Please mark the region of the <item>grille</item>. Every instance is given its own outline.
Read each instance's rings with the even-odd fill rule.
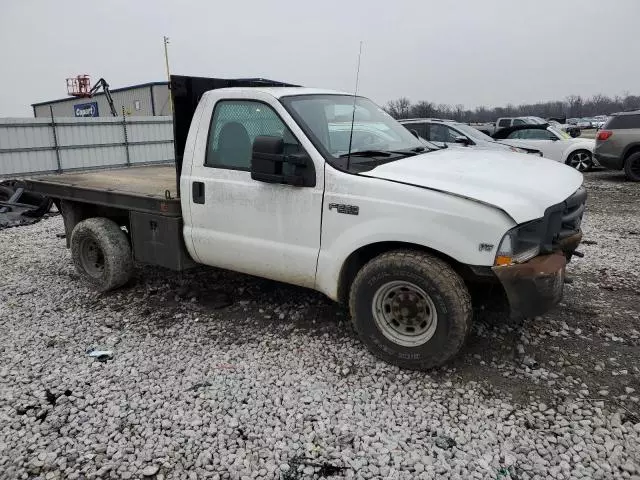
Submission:
[[[545,252],[551,252],[557,246],[558,242],[579,232],[585,208],[587,195],[585,187],[582,187],[564,201],[547,209],[544,216],[545,234],[542,249]]]

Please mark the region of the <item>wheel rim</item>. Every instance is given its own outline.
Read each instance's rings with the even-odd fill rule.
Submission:
[[[385,284],[378,289],[374,295],[372,304],[373,316],[377,326],[386,338],[399,345],[410,347],[414,347],[424,344],[433,337],[437,326],[437,312],[431,297],[422,289],[413,283],[405,281],[393,281]]]
[[[584,171],[590,168],[592,162],[591,155],[586,152],[577,152],[572,155],[569,164],[573,167],[580,171]]]
[[[633,159],[635,160],[630,160],[629,171],[630,169],[631,173],[637,177],[640,177],[640,159]]]
[[[95,278],[101,278],[104,272],[104,256],[102,251],[96,242],[91,239],[84,239],[80,246],[80,257],[83,269],[91,276]]]

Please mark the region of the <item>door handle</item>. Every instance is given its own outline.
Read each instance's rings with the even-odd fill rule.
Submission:
[[[201,204],[205,204],[205,186],[204,182],[200,182],[194,181],[192,184],[192,197],[193,203]]]

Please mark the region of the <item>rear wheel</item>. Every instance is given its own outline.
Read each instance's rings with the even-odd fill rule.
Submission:
[[[349,303],[353,326],[363,342],[372,353],[386,362],[408,369],[424,370],[443,364],[456,355],[463,345],[471,326],[471,302],[469,293],[463,281],[451,267],[440,259],[425,253],[406,250],[399,250],[380,255],[365,265],[357,275],[351,288]]]
[[[81,276],[100,291],[107,291],[123,285],[130,279],[133,269],[133,263],[131,249],[127,236],[114,221],[106,218],[90,218],[77,224],[71,235],[71,252],[76,269]]]
[[[630,180],[636,182],[640,182],[640,152],[636,152],[628,157],[625,161],[625,164],[624,168],[626,177]]]
[[[567,160],[566,164],[576,169],[581,172],[585,172],[591,170],[593,167],[593,160],[591,152],[584,150],[579,150],[570,154]]]

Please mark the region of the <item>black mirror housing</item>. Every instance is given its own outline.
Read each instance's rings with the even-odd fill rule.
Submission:
[[[316,183],[315,168],[312,160],[306,153],[284,154],[285,146],[283,137],[263,136],[257,136],[254,141],[252,149],[251,168],[251,178],[255,180],[270,183],[285,184],[304,187],[313,187]]]
[[[463,136],[458,136],[454,138],[454,143],[462,144],[467,146],[471,144],[470,140],[467,137]]]

